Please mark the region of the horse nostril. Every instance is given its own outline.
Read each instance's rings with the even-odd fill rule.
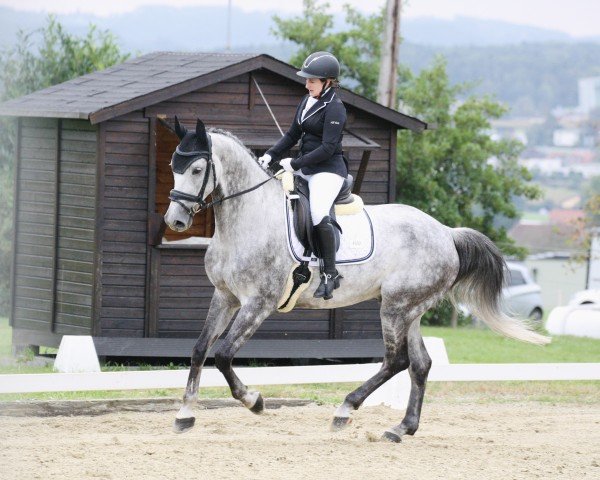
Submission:
[[[185,223],[179,220],[176,220],[174,223],[174,227],[177,229],[181,229],[185,228]]]

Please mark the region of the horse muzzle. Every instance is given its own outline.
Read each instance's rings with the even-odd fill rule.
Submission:
[[[187,230],[191,227],[193,220],[193,215],[190,215],[188,210],[183,207],[182,205],[177,202],[171,202],[167,211],[164,216],[165,222],[170,229],[177,232],[182,232]]]

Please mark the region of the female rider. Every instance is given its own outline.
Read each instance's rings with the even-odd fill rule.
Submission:
[[[264,169],[273,161],[278,160],[282,168],[306,179],[310,190],[310,203],[311,217],[316,233],[318,255],[321,259],[321,283],[313,295],[327,300],[331,298],[333,290],[339,287],[341,276],[336,270],[335,259],[335,232],[329,213],[348,173],[348,168],[342,153],[342,133],[346,120],[346,110],[337,93],[340,66],[336,57],[327,52],[315,52],[306,59],[297,75],[306,78],[305,86],[309,93],[302,100],[297,108],[296,114],[291,126],[284,136],[258,160]],[[283,154],[296,144],[300,139],[300,154],[296,159],[288,158],[280,159]]]

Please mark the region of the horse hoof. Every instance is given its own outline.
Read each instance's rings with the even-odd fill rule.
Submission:
[[[339,431],[341,430],[351,423],[351,418],[349,417],[334,417],[332,422],[331,425],[331,431]]]
[[[252,413],[259,414],[263,413],[264,409],[264,401],[261,395],[259,394],[256,401],[253,406],[249,409]]]
[[[189,417],[187,418],[176,418],[173,427],[173,431],[176,433],[182,433],[186,432],[191,429],[192,429],[195,423],[195,417]]]
[[[401,443],[401,441],[402,441],[400,436],[394,433],[386,430],[382,436],[382,440],[394,443]]]

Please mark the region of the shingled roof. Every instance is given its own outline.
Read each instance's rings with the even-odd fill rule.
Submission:
[[[277,73],[299,83],[304,83],[297,75],[294,67],[265,54],[200,53],[154,52],[125,62],[107,69],[89,74],[0,104],[0,115],[11,116],[89,119],[93,125],[109,119],[207,86],[229,78],[261,68]],[[347,90],[343,90],[343,102],[378,116],[394,124],[399,128],[406,128],[416,131],[427,129],[427,124],[417,119],[400,113]]]

